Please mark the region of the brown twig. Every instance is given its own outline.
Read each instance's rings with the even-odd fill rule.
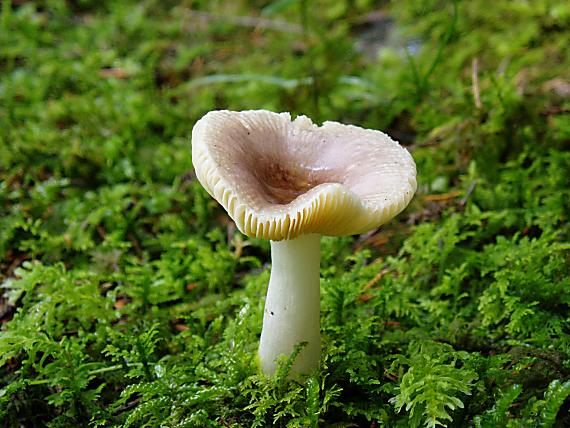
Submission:
[[[136,236],[132,233],[127,233],[127,237],[133,245],[133,247],[136,253],[140,258],[144,255],[144,251],[141,245]]]
[[[424,197],[426,201],[438,202],[442,202],[454,199],[462,194],[462,192],[460,191],[452,191],[447,193],[441,194],[427,195]]]
[[[130,77],[130,74],[125,70],[117,68],[106,68],[99,71],[99,76],[103,78],[107,78],[126,79]]]
[[[474,100],[475,105],[477,109],[481,109],[482,105],[480,95],[480,91],[478,73],[479,61],[476,56],[472,61],[472,71],[471,75],[472,79],[472,89]]]
[[[384,268],[371,280],[363,287],[363,291],[364,291],[368,290],[378,283],[383,277],[385,275],[389,272],[389,268]]]

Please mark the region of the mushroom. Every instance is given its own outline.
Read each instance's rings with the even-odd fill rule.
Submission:
[[[274,374],[279,355],[290,356],[298,344],[304,344],[292,365],[291,373],[307,374],[318,366],[320,358],[320,235],[340,236],[360,234],[378,227],[393,218],[408,205],[416,189],[416,170],[414,161],[408,151],[382,132],[328,121],[319,127],[303,115],[292,121],[289,113],[278,113],[262,110],[246,111],[211,111],[196,123],[192,132],[192,158],[197,177],[203,186],[226,210],[241,232],[248,236],[271,240],[271,255],[272,265],[265,306],[259,350],[259,359],[262,371],[267,374]]]

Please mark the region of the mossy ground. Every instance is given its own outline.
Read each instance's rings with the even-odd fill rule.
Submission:
[[[186,1],[2,0],[0,22],[0,425],[7,427],[131,426],[136,427],[300,426],[363,427],[561,427],[570,426],[570,151],[570,3],[562,0],[435,1],[409,0],[387,4],[368,0]],[[269,266],[268,244],[243,237],[193,177],[189,133],[195,121],[210,109],[264,108],[385,130],[409,148],[418,164],[419,188],[413,204],[391,224],[367,236],[323,239],[322,286],[322,360],[320,370],[301,383],[287,379],[287,360],[273,379],[257,373],[256,354]],[[375,45],[374,33],[389,34],[388,42]]]

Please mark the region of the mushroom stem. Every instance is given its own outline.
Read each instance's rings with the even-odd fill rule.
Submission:
[[[291,374],[308,374],[318,366],[320,358],[320,234],[308,234],[291,240],[271,241],[272,268],[265,305],[264,316],[259,351],[261,368],[264,373],[271,375],[275,372],[277,358],[282,355],[290,356],[298,343],[307,342],[293,363]]]

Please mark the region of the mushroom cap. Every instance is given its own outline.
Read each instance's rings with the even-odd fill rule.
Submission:
[[[237,111],[210,111],[196,123],[192,132],[192,157],[197,177],[203,186],[226,210],[241,232],[248,236],[273,240],[292,239],[300,235],[312,233],[335,236],[359,234],[376,228],[393,218],[408,205],[417,187],[415,163],[409,152],[382,132],[334,122],[325,122],[320,128],[304,115],[292,121],[289,113],[276,113],[264,110]]]

